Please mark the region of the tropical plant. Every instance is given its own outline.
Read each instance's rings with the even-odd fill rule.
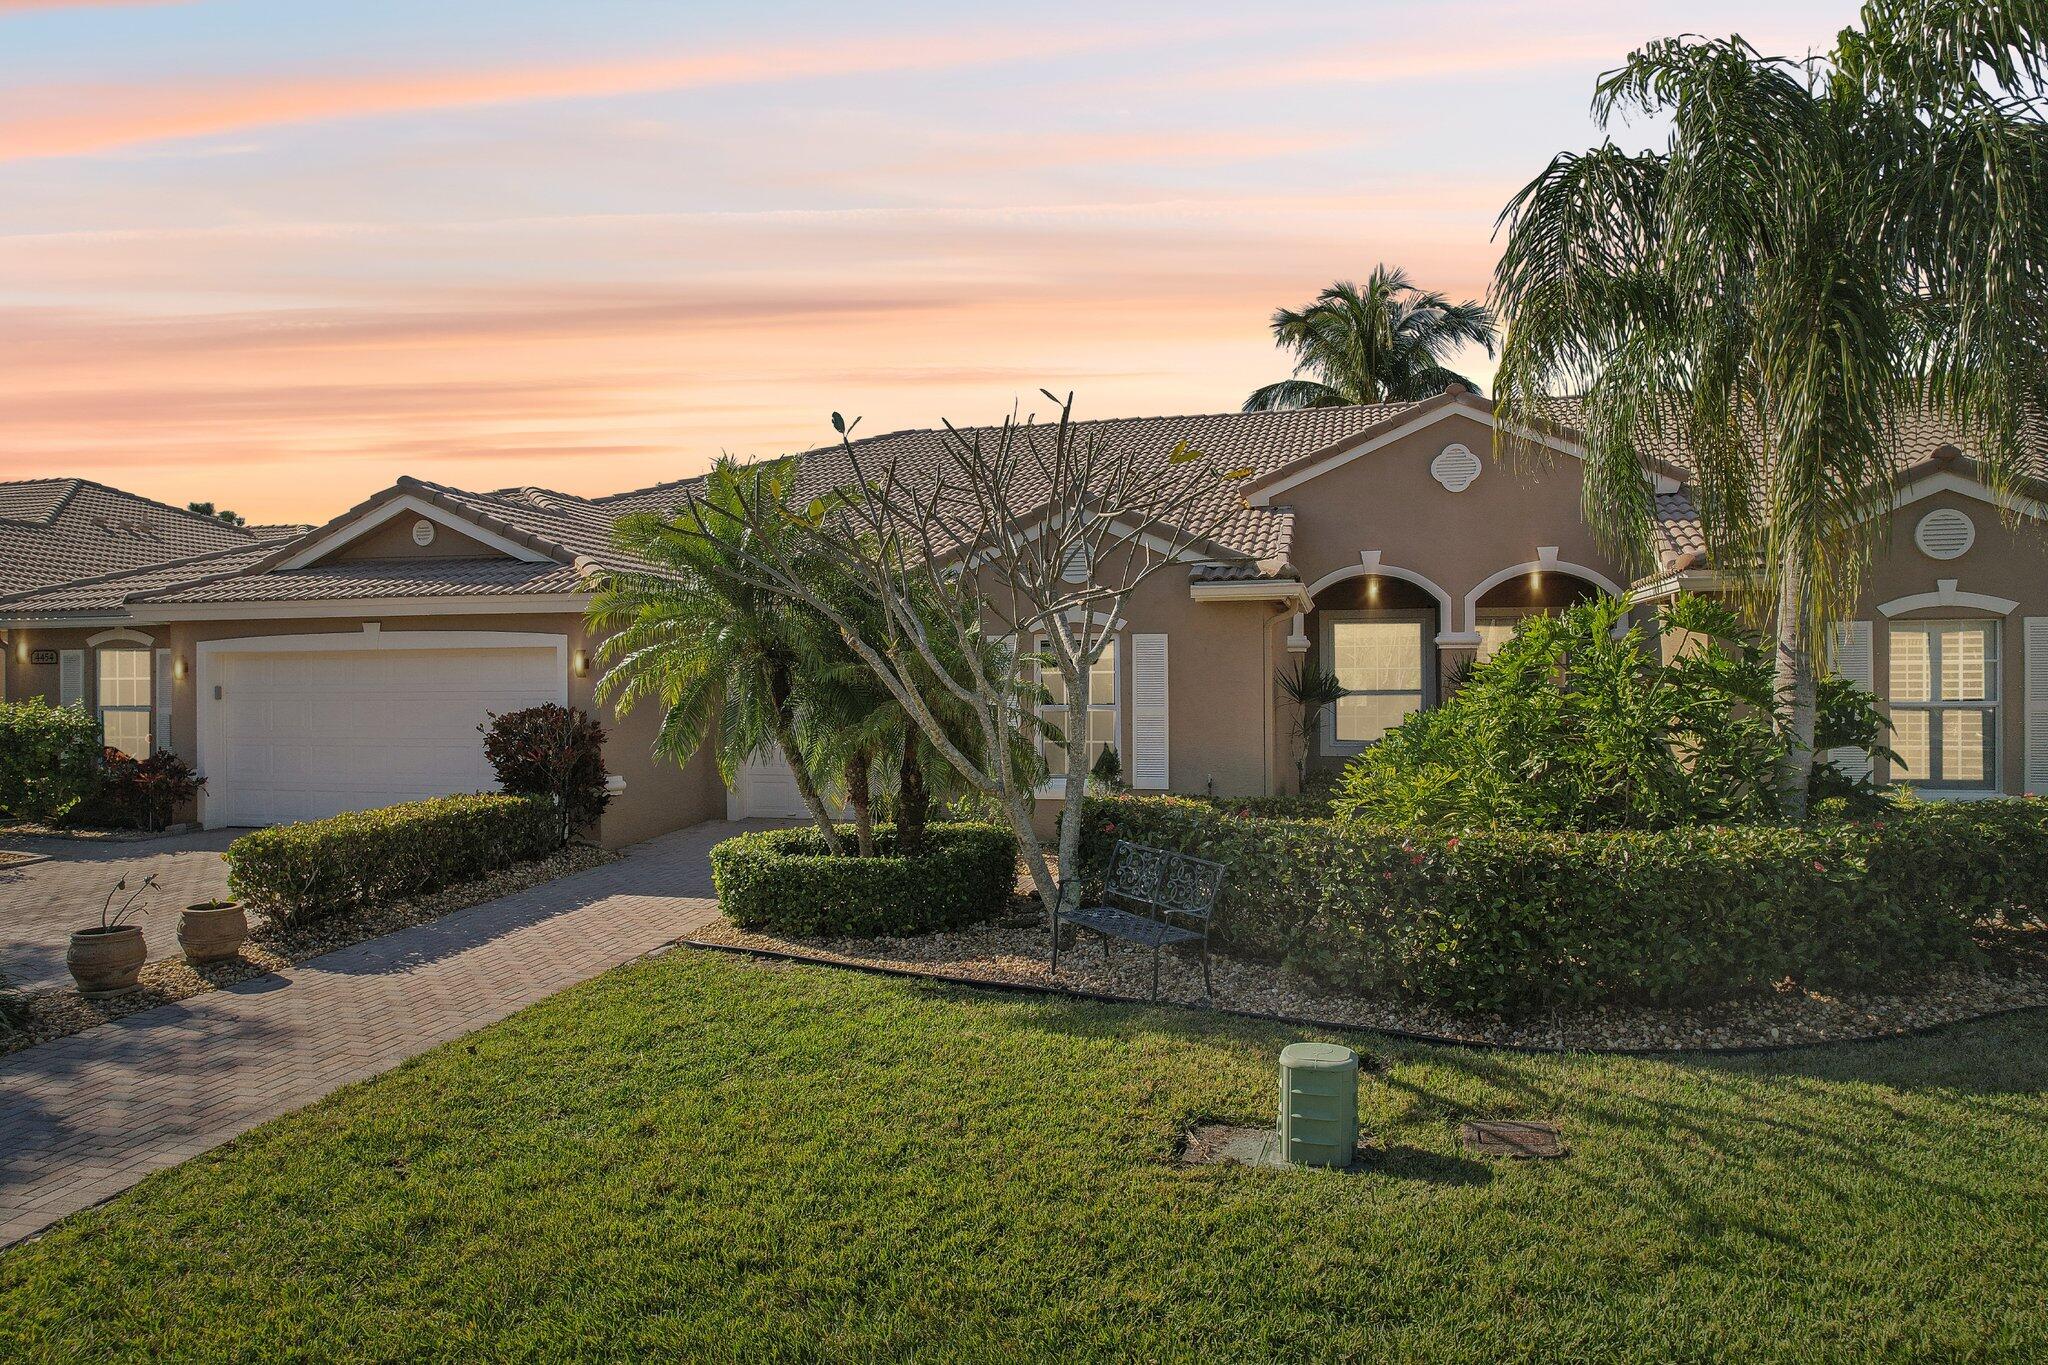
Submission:
[[[97,794],[102,787],[102,737],[99,722],[82,707],[51,707],[39,696],[20,702],[0,702],[0,811],[25,820],[44,822],[60,820]]]
[[[1411,716],[1346,767],[1333,807],[1338,817],[1394,825],[1546,830],[1662,829],[1694,824],[1774,822],[1783,812],[1773,777],[1786,740],[1772,718],[1772,651],[1724,603],[1683,595],[1659,611],[1654,637],[1640,621],[1622,629],[1625,604],[1607,597],[1584,602],[1559,614],[1528,617],[1492,658],[1474,668],[1465,686],[1440,706]],[[1831,744],[1875,749],[1884,728],[1872,699],[1838,680],[1830,683]],[[1837,774],[1828,790],[1846,793],[1852,784]]]
[[[1815,658],[1834,624],[1851,614],[1902,463],[1899,424],[1907,414],[1931,409],[1966,437],[1991,490],[2010,493],[2028,472],[2027,419],[2048,407],[2048,365],[2040,321],[2048,312],[2048,127],[2040,117],[2048,59],[2048,10],[2037,1],[1873,0],[1825,57],[1768,57],[1739,37],[1666,39],[1642,47],[1596,85],[1596,121],[1640,113],[1669,123],[1663,148],[1631,155],[1610,143],[1555,159],[1502,212],[1506,241],[1491,299],[1508,324],[1497,381],[1506,450],[1555,413],[1553,394],[1582,393],[1586,512],[1609,546],[1647,568],[1652,490],[1641,451],[1672,439],[1692,452],[1695,497],[1715,564],[1742,577],[1747,614],[1775,631],[1774,689],[1785,754],[1777,782],[1786,809],[1801,812],[1815,747]]]
[[[753,755],[772,743],[785,761],[825,845],[836,855],[843,849],[796,733],[803,607],[789,595],[761,581],[745,567],[760,554],[804,560],[784,508],[789,467],[779,461],[747,467],[726,459],[715,466],[690,503],[701,515],[668,517],[649,513],[627,515],[615,527],[615,542],[623,552],[656,568],[608,572],[586,613],[591,631],[604,635],[596,655],[609,665],[598,680],[597,696],[613,700],[621,716],[644,701],[664,709],[655,748],[681,764],[715,736],[718,769],[729,784]]]
[[[1251,471],[1225,468],[1183,443],[1162,460],[1141,455],[1102,428],[1075,424],[1071,399],[1046,395],[1059,406],[1057,422],[1042,425],[1014,416],[992,429],[945,428],[936,451],[907,461],[865,448],[850,438],[855,425],[834,414],[845,480],[792,509],[780,484],[758,481],[730,500],[695,495],[677,510],[675,533],[732,550],[722,569],[747,592],[799,603],[823,617],[891,695],[965,787],[1001,806],[1050,923],[1057,908],[1078,906],[1080,895],[1080,810],[1087,783],[1068,782],[1055,855],[1049,859],[1035,819],[1040,766],[1020,736],[1062,745],[1068,774],[1088,770],[1088,736],[1080,725],[1055,736],[1032,712],[1030,691],[1019,686],[1017,641],[1045,641],[1035,653],[1042,676],[1058,676],[1064,696],[1082,696],[1136,588],[1212,542],[1237,502],[1218,494]],[[838,584],[852,585],[863,607],[851,612],[834,595]]]
[[[154,831],[165,828],[181,806],[193,799],[204,782],[190,763],[169,750],[160,750],[140,760],[108,746],[102,750],[102,776],[100,790],[71,813],[71,821],[111,826],[129,826]]]
[[[606,734],[602,726],[583,711],[550,703],[500,715],[491,712],[478,728],[484,735],[485,754],[503,791],[512,794],[545,797],[560,814],[562,842],[567,843],[574,831],[595,824],[609,804],[608,775],[603,755]]]
[[[193,513],[220,521],[228,525],[239,526],[246,525],[246,519],[240,514],[225,508],[217,508],[211,501],[194,501],[188,503],[187,510]]]
[[[134,915],[147,913],[147,898],[158,888],[158,874],[149,873],[131,891],[126,877],[119,878],[105,899],[99,917],[99,930],[106,931],[121,927]],[[128,893],[117,909],[114,902],[124,892]]]
[[[1305,790],[1308,782],[1307,761],[1320,732],[1321,716],[1328,706],[1335,704],[1344,694],[1344,688],[1334,673],[1309,665],[1304,657],[1291,668],[1276,672],[1276,682],[1295,709],[1291,739],[1297,771],[1297,791]]]
[[[1446,362],[1461,346],[1479,346],[1491,357],[1498,337],[1493,312],[1479,301],[1452,302],[1442,293],[1418,289],[1403,269],[1376,265],[1363,288],[1348,280],[1329,285],[1305,309],[1277,309],[1270,324],[1277,345],[1294,356],[1294,377],[1255,389],[1242,406],[1246,412],[1418,400],[1436,395],[1454,381],[1477,390],[1472,381],[1446,368]]]

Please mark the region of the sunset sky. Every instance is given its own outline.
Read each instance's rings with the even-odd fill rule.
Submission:
[[[1778,52],[1824,47],[1856,9],[1848,0],[1555,0],[1549,3],[1039,4],[1024,6],[493,0],[0,3],[0,478],[80,474],[174,502],[209,498],[262,520],[322,520],[404,473],[478,489],[529,483],[594,494],[696,473],[718,454],[769,455],[826,441],[831,409],[863,416],[863,431],[995,418],[1042,387],[1077,390],[1083,416],[1230,410],[1286,368],[1265,330],[1268,314],[1384,260],[1460,297],[1481,295],[1496,255],[1491,226],[1504,200],[1555,152],[1597,139],[1586,109],[1593,78],[1645,38],[1694,30],[1740,33]]]

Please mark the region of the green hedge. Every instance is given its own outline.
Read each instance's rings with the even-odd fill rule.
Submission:
[[[103,785],[101,723],[82,707],[53,708],[37,696],[21,702],[0,702],[0,813],[35,821],[58,821],[98,793]]]
[[[1456,1008],[1506,1012],[1609,1003],[1692,1003],[1760,990],[1788,977],[1819,985],[1860,986],[1975,957],[1978,925],[2038,918],[2048,906],[2048,801],[2015,800],[1900,807],[1871,822],[1801,827],[1699,827],[1643,833],[1424,832],[1322,822],[1263,820],[1175,797],[1121,797],[1089,801],[1084,817],[1084,858],[1096,886],[1116,838],[1202,855],[1230,868],[1214,931],[1217,945],[1240,955],[1288,964],[1341,989],[1388,992]]]
[[[361,905],[407,898],[550,854],[561,846],[560,822],[550,801],[539,798],[481,794],[441,797],[255,831],[236,839],[226,852],[230,887],[235,896],[287,921],[302,922]]]
[[[829,856],[816,828],[805,827],[747,833],[719,843],[710,851],[714,882],[722,911],[737,927],[807,937],[907,935],[960,926],[990,918],[1000,911],[1016,883],[1016,843],[1009,829],[982,823],[938,823],[928,827],[926,851],[914,858],[896,855],[893,826],[876,826],[876,857]]]

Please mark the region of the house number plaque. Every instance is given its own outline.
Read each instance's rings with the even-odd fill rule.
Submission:
[[[30,651],[29,662],[33,665],[43,666],[56,665],[59,660],[59,651],[52,649],[34,649]]]

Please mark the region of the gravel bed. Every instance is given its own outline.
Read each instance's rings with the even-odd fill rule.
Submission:
[[[16,999],[25,1018],[12,1032],[0,1025],[0,1054],[81,1032],[120,1017],[274,972],[296,963],[615,860],[620,855],[590,846],[574,845],[552,856],[452,886],[415,900],[371,907],[298,925],[273,924],[258,911],[250,910],[251,936],[235,959],[195,968],[180,958],[151,962],[140,973],[140,989],[126,996],[88,1001],[67,985],[21,992]]]
[[[2025,1007],[2048,1006],[2048,930],[2013,935],[1994,945],[1990,966],[1944,971],[1886,992],[1822,992],[1786,983],[1767,994],[1685,1009],[1603,1008],[1516,1019],[1455,1013],[1392,999],[1332,992],[1277,966],[1213,955],[1214,1000],[1204,1000],[1200,969],[1193,959],[1167,954],[1161,969],[1161,1001],[1234,1010],[1466,1043],[1557,1050],[1649,1050],[1712,1051],[1871,1039]],[[1047,935],[1038,921],[1021,914],[991,925],[912,938],[798,939],[743,932],[721,918],[697,933],[696,941],[791,954],[823,962],[870,966],[966,980],[1080,991],[1142,1001],[1150,995],[1151,954],[1132,945],[1114,944],[1107,958],[1093,935],[1063,961],[1058,978],[1049,973]]]
[[[30,822],[18,822],[0,826],[0,836],[27,837],[98,843],[135,843],[162,840],[197,831],[201,826],[190,822],[174,824],[158,830],[55,826]]]

